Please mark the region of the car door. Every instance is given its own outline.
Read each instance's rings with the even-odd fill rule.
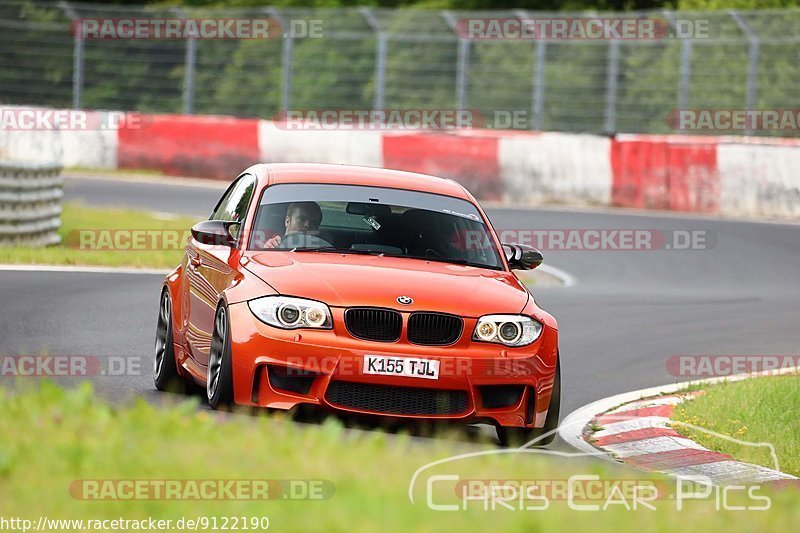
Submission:
[[[214,318],[220,294],[229,286],[236,274],[238,263],[238,237],[242,232],[241,226],[233,226],[230,231],[236,240],[236,244],[233,248],[203,244],[192,238],[187,247],[187,278],[189,282],[188,306],[187,343],[190,354],[195,361],[203,366],[207,365],[214,324]],[[210,219],[238,222],[244,222],[256,185],[256,178],[248,174],[239,177],[231,186],[213,212]]]

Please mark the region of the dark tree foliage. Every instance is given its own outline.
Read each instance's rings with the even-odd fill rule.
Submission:
[[[97,3],[139,5],[144,4],[222,7],[229,6],[262,6],[269,5],[279,7],[340,7],[363,6],[392,8],[401,7],[465,10],[522,9],[538,11],[619,11],[665,9],[688,9],[705,10],[740,9],[762,9],[800,6],[800,0],[79,0],[83,3]]]
[[[402,7],[430,8],[464,10],[521,9],[550,11],[565,10],[594,10],[603,11],[638,10],[668,8],[676,8],[678,1],[662,0],[271,0],[230,0],[226,1],[216,0],[82,0],[83,3],[125,4],[132,5],[151,4],[197,6],[262,6],[266,5],[292,7],[333,7],[366,6],[391,8]]]

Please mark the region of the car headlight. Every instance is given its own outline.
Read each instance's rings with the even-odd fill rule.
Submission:
[[[497,343],[515,347],[528,345],[538,339],[543,329],[543,325],[530,317],[521,315],[487,315],[479,318],[473,334],[473,340]]]
[[[324,303],[312,300],[282,296],[267,296],[248,301],[248,306],[255,316],[267,324],[284,329],[310,328],[325,329],[332,329],[332,318],[330,310]]]

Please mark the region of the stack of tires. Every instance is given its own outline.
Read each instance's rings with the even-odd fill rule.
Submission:
[[[61,241],[58,232],[61,222],[61,201],[63,194],[63,182],[60,175],[61,166],[55,163],[47,164],[20,163],[0,161],[0,246],[26,246],[37,247],[57,244]]]

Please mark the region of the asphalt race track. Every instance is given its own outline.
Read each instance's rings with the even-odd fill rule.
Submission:
[[[753,354],[796,354],[800,328],[798,268],[800,264],[800,226],[619,212],[494,208],[487,210],[496,230],[624,229],[705,231],[709,241],[716,241],[712,249],[641,251],[544,251],[545,261],[574,275],[577,285],[533,290],[540,305],[556,316],[560,326],[563,391],[562,416],[589,402],[618,393],[688,379],[674,377],[667,371],[667,359],[674,355]],[[161,275],[141,274],[0,271],[0,354],[42,354],[122,356],[138,360],[143,367],[140,376],[120,378],[94,377],[97,389],[112,401],[137,397],[157,399],[149,372]],[[221,188],[78,178],[66,180],[65,201],[81,200],[88,205],[122,206],[206,217],[221,193]]]

